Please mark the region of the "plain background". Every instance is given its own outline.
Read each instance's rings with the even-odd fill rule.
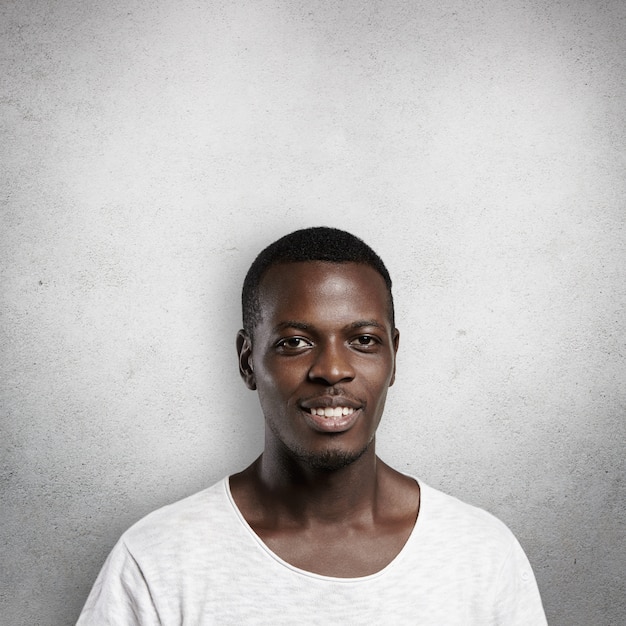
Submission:
[[[262,420],[255,396],[239,381],[233,340],[240,324],[239,291],[246,269],[261,247],[293,228],[322,224],[345,228],[362,237],[382,255],[392,273],[401,338],[398,372],[378,439],[380,454],[399,469],[495,513],[515,531],[534,566],[551,626],[619,625],[626,622],[624,506],[626,244],[625,240],[626,3],[619,0],[308,1],[231,2],[179,0],[47,1],[1,0],[1,279],[2,469],[0,622],[11,626],[73,624],[109,548],[126,527],[154,508],[194,492],[249,463],[261,451]]]

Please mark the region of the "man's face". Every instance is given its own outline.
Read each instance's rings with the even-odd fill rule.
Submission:
[[[252,346],[246,340],[240,350],[243,375],[246,362],[251,366],[249,375],[244,377],[248,386],[257,389],[267,426],[267,436],[283,450],[315,467],[336,469],[354,461],[364,453],[372,441],[382,415],[388,387],[393,383],[398,336],[390,321],[388,293],[383,279],[377,271],[366,265],[351,263],[301,262],[272,266],[263,278],[260,286],[261,322],[255,327]]]

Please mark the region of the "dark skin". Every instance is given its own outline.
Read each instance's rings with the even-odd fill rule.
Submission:
[[[414,527],[419,507],[418,483],[384,464],[375,454],[375,433],[382,416],[387,390],[394,380],[399,334],[390,321],[387,290],[383,278],[370,266],[352,263],[302,262],[272,266],[262,279],[260,294],[262,317],[250,339],[242,330],[237,339],[241,376],[248,387],[257,390],[266,422],[264,452],[251,466],[229,479],[234,500],[251,528],[275,554],[298,568],[324,575],[339,577],[360,577],[380,571],[398,555]]]

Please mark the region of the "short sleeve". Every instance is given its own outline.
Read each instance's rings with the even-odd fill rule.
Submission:
[[[148,586],[140,568],[121,538],[109,555],[96,580],[77,623],[77,626],[106,626],[110,625],[139,626],[161,626]]]
[[[515,540],[504,562],[494,589],[493,603],[494,611],[494,624],[501,626],[547,626],[547,623],[538,588],[531,566],[520,544]]]

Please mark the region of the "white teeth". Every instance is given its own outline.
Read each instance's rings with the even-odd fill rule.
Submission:
[[[312,415],[317,415],[322,416],[326,418],[331,417],[339,417],[349,415],[353,413],[355,409],[348,407],[312,407],[310,411]]]

